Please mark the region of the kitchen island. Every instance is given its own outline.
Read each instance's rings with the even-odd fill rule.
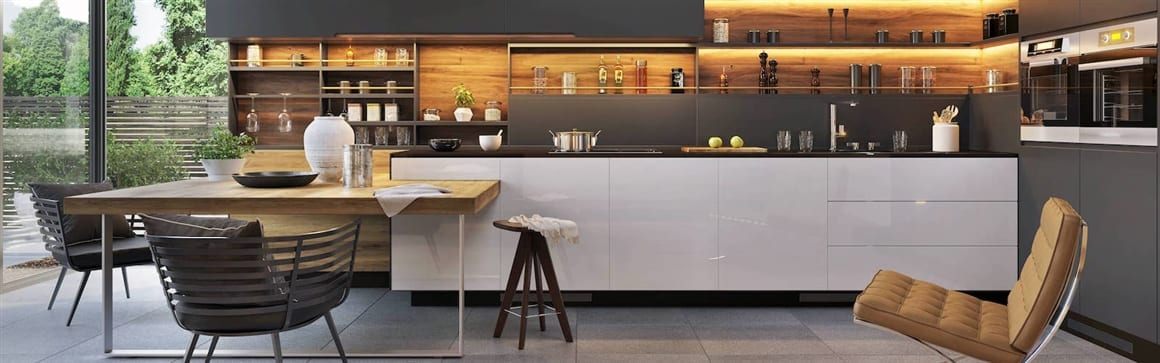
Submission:
[[[468,220],[467,289],[483,291],[502,291],[518,237],[491,227],[491,221],[521,214],[536,214],[574,220],[580,225],[582,237],[578,244],[551,244],[562,289],[574,291],[852,291],[861,290],[877,269],[886,268],[913,274],[954,289],[982,291],[1008,290],[1017,277],[1017,155],[991,152],[934,153],[930,152],[880,153],[837,152],[729,154],[721,153],[682,153],[673,148],[658,148],[659,153],[552,153],[545,147],[509,147],[497,152],[474,151],[471,144],[456,152],[408,151],[391,155],[392,180],[502,180],[504,191],[493,204]],[[400,290],[452,290],[454,278],[448,257],[453,246],[445,243],[449,218],[422,217],[423,223],[394,224],[392,236],[392,288]]]

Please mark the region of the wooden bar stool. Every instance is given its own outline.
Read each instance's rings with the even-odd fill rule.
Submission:
[[[573,342],[573,339],[562,296],[545,237],[541,234],[522,225],[504,220],[497,220],[492,223],[496,228],[520,233],[520,238],[505,291],[502,300],[494,333],[495,338],[501,337],[508,315],[513,315],[521,319],[520,330],[519,349],[524,350],[528,318],[539,318],[540,331],[546,331],[545,316],[556,315],[566,342]],[[522,274],[523,284],[521,305],[517,307],[511,306]],[[534,275],[537,297],[536,304],[529,306],[530,282]],[[541,278],[546,281],[550,295],[552,306],[545,306],[543,296],[544,291],[541,282]],[[535,307],[539,312],[533,315],[527,314],[529,307]],[[552,311],[546,313],[545,308]]]

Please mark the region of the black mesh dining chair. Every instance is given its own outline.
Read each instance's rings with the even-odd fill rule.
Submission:
[[[101,243],[99,239],[88,239],[70,242],[66,237],[66,230],[71,225],[75,225],[77,216],[68,216],[64,214],[59,201],[42,198],[32,197],[31,199],[45,247],[62,267],[48,305],[48,310],[52,309],[66,273],[70,270],[82,272],[83,275],[65,326],[71,326],[78,305],[82,296],[91,272],[101,268]],[[113,268],[121,268],[124,283],[126,298],[130,297],[126,266],[148,265],[152,263],[147,241],[142,237],[129,237],[125,238],[113,238]]]
[[[147,236],[170,309],[178,326],[194,334],[185,355],[185,362],[190,362],[200,335],[213,337],[206,355],[207,362],[211,359],[220,336],[236,336],[271,335],[275,360],[281,363],[282,357],[279,333],[303,327],[324,316],[342,362],[346,362],[346,356],[330,311],[344,302],[349,292],[360,225],[357,221],[341,227],[305,235],[273,237],[227,238]]]

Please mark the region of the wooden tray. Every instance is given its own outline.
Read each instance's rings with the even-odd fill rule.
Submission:
[[[696,152],[710,152],[733,153],[764,153],[768,152],[768,149],[761,147],[746,147],[736,148],[725,146],[717,148],[705,147],[685,146],[681,148],[681,152],[687,152],[691,153]]]

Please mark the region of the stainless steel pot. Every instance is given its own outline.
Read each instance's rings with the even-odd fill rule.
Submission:
[[[548,132],[552,135],[553,141],[556,151],[569,152],[577,152],[590,151],[597,143],[597,137],[602,130],[594,132],[584,131],[579,131],[575,128],[570,131],[566,131],[554,132],[550,130]]]

